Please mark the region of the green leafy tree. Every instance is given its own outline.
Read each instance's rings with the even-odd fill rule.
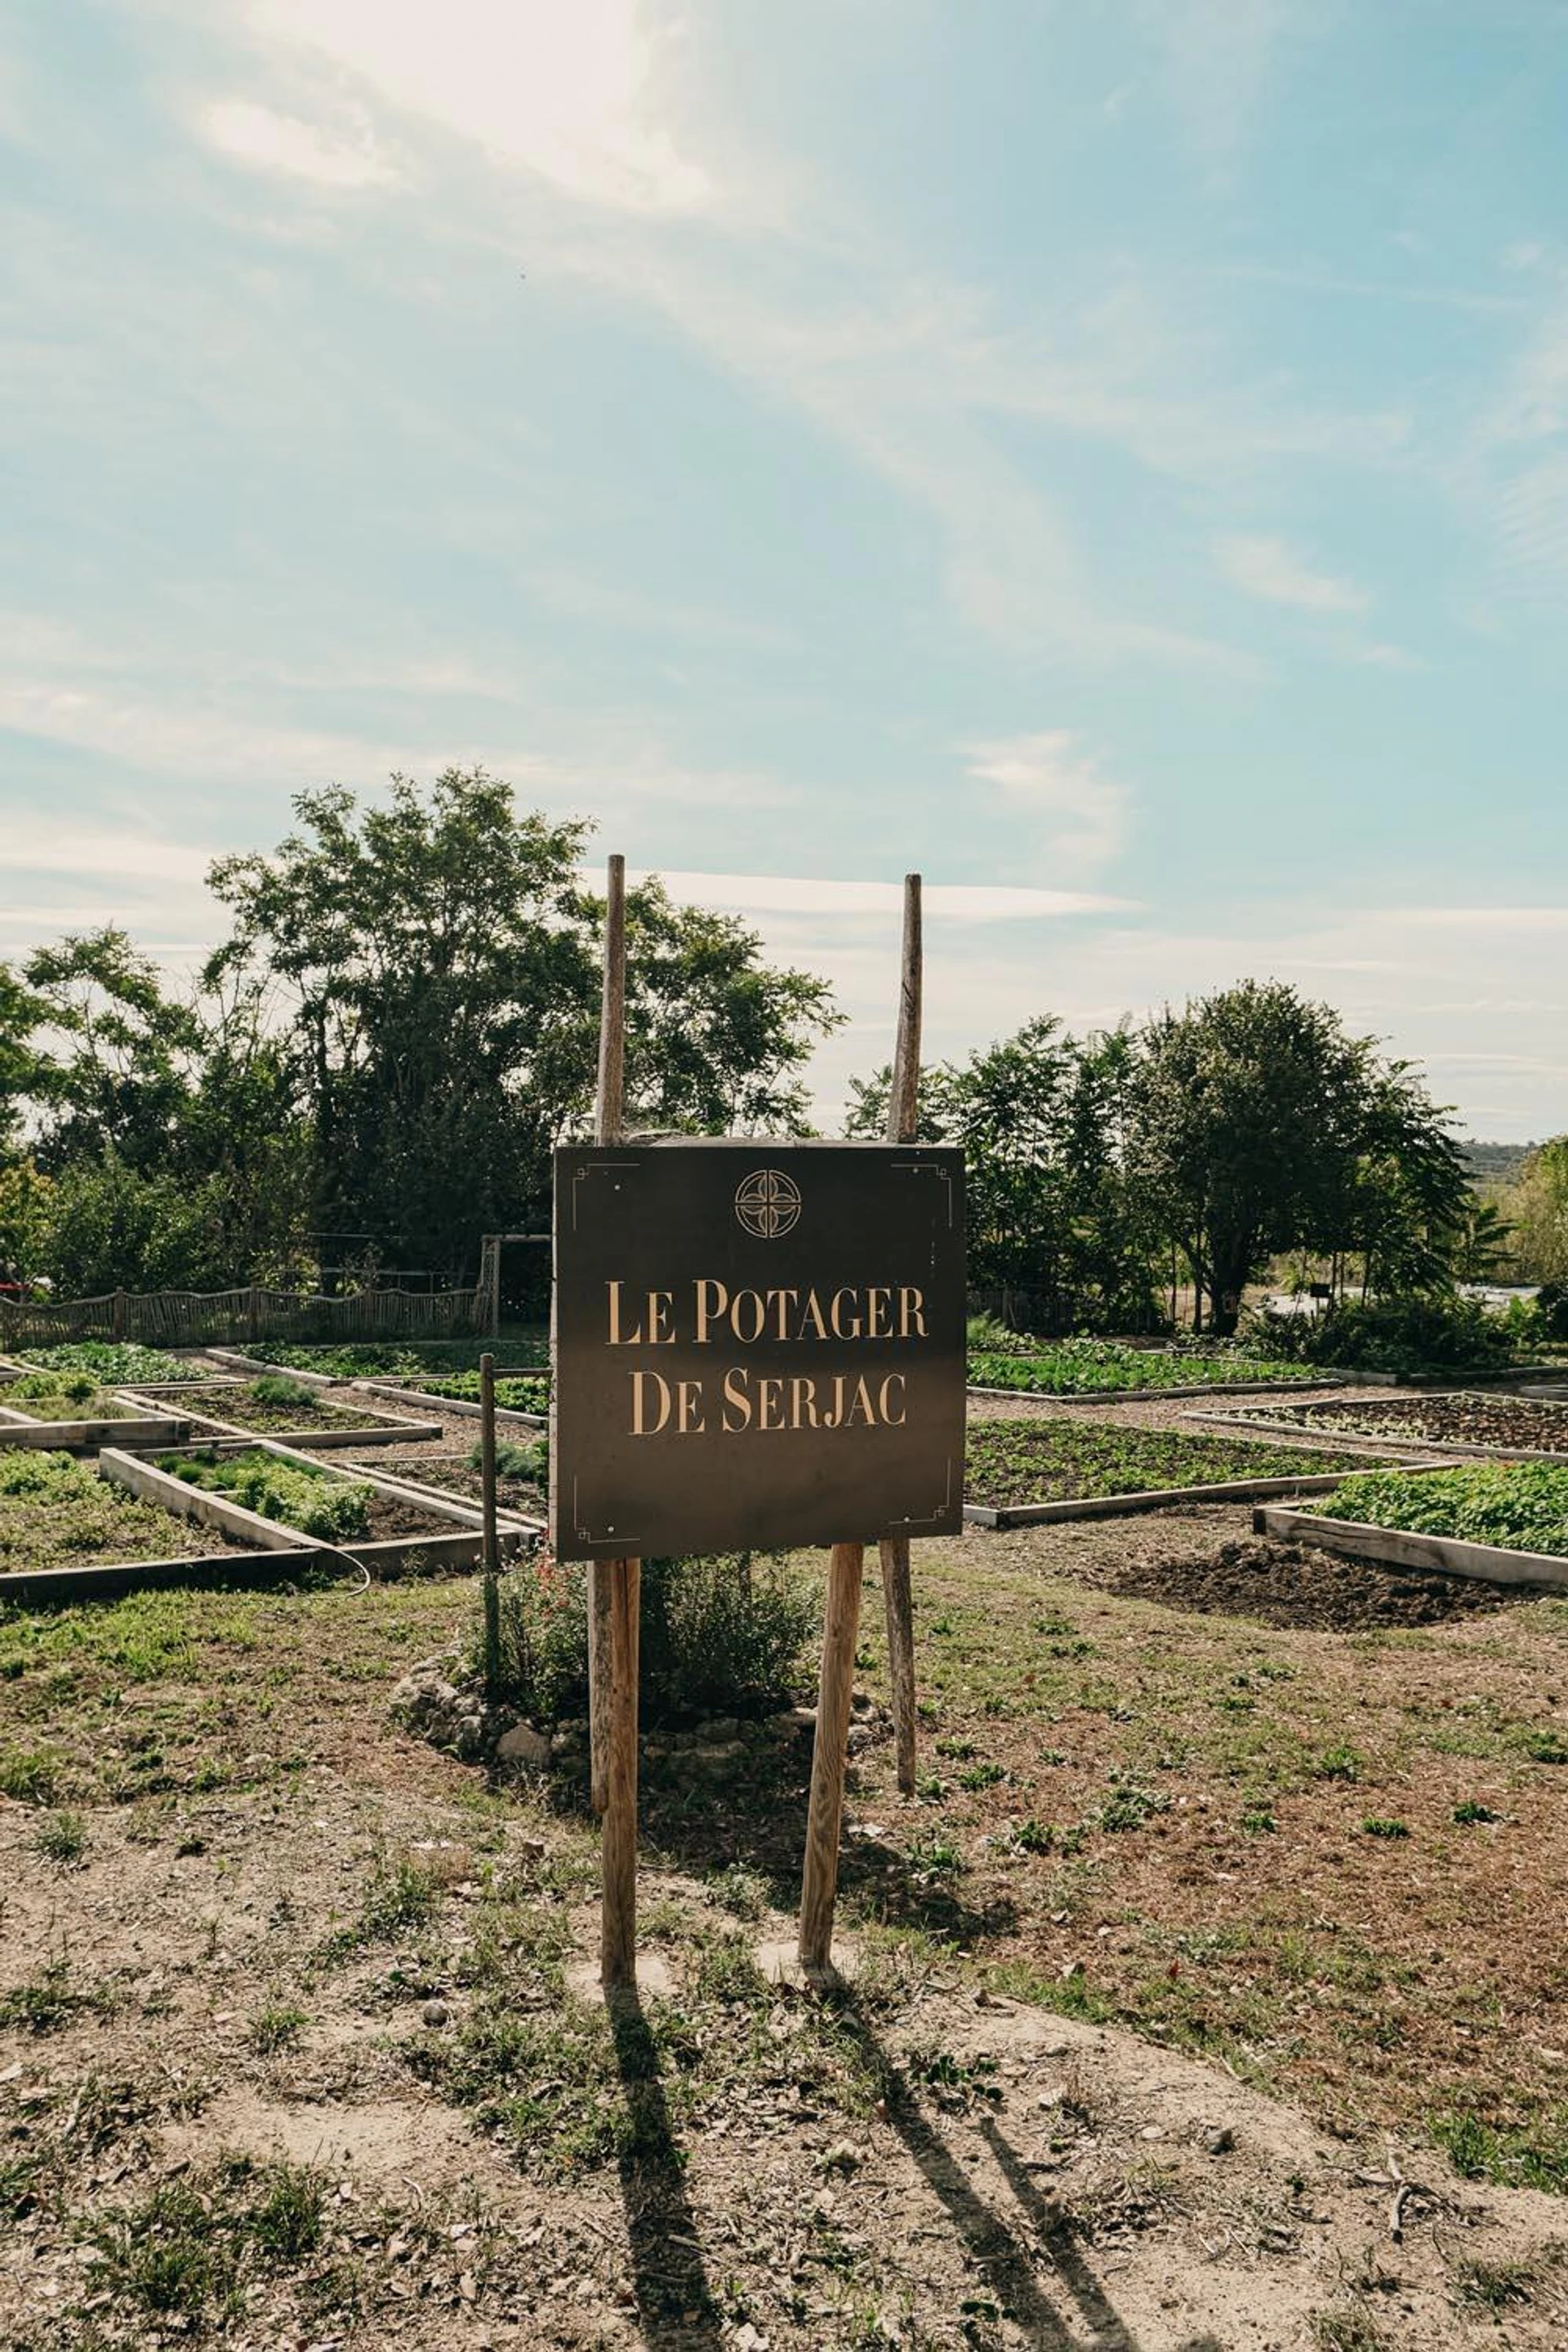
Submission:
[[[168,995],[156,966],[116,927],[73,936],[33,953],[24,971],[44,1024],[63,1036],[67,1048],[53,1074],[38,1143],[38,1160],[51,1171],[112,1150],[128,1166],[152,1172],[178,1159],[181,1124],[193,1090],[189,1065],[201,1047],[201,1026],[195,1011]]]
[[[599,991],[598,906],[578,879],[587,827],[517,811],[510,787],[479,771],[447,770],[426,792],[398,776],[384,804],[364,806],[338,788],[299,796],[296,827],[273,854],[232,856],[214,866],[210,886],[234,914],[233,936],[207,966],[209,987],[272,977],[288,995],[284,1015],[311,1131],[310,1223],[320,1231],[372,1233],[396,1263],[451,1267],[471,1260],[482,1231],[520,1227],[546,1213],[551,1148],[586,1118],[595,1084]],[[798,1122],[802,1104],[795,1074],[831,1014],[822,982],[763,966],[756,938],[727,919],[674,908],[656,883],[628,899],[627,1089],[631,1112],[650,1123],[700,1130]]]
[[[1523,1281],[1559,1285],[1568,1282],[1568,1136],[1560,1136],[1540,1146],[1528,1156],[1515,1185],[1504,1195],[1504,1206],[1512,1228],[1512,1268]]]
[[[1151,1265],[1155,1230],[1127,1176],[1125,1153],[1135,1052],[1125,1032],[1075,1042],[1054,1017],[1043,1014],[1026,1024],[1015,1036],[921,1075],[919,1139],[956,1144],[964,1151],[970,1279],[975,1288],[1030,1294],[1029,1318],[1052,1328],[1146,1327],[1153,1314]],[[872,1139],[884,1134],[890,1073],[885,1068],[868,1081],[854,1081],[847,1132]]]
[[[1467,1182],[1457,1144],[1406,1064],[1384,1062],[1371,1041],[1351,1039],[1332,1008],[1310,1002],[1285,983],[1248,982],[1156,1019],[1144,1034],[1131,1139],[1131,1162],[1164,1226],[1183,1249],[1196,1276],[1199,1322],[1205,1297],[1215,1334],[1234,1333],[1246,1286],[1276,1252],[1292,1248],[1363,1249],[1386,1288],[1442,1281]]]
[[[0,961],[0,1157],[16,1149],[26,1110],[50,1098],[58,1077],[58,1065],[43,1049],[37,1036],[50,1012],[47,1003],[5,964]]]

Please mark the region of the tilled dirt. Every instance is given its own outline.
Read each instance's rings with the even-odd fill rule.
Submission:
[[[1522,1596],[1518,1590],[1359,1561],[1300,1543],[1244,1538],[1185,1549],[1157,1549],[1152,1556],[1130,1559],[1106,1575],[1104,1590],[1161,1601],[1173,1607],[1245,1617],[1261,1624],[1342,1632],[1430,1625],[1497,1612]]]
[[[1330,1400],[1283,1405],[1275,1400],[1238,1400],[1238,1410],[1249,1419],[1267,1422],[1271,1436],[1278,1423],[1281,1435],[1286,1426],[1310,1433],[1346,1432],[1430,1444],[1456,1443],[1568,1454],[1568,1406],[1498,1394],[1462,1393]]]

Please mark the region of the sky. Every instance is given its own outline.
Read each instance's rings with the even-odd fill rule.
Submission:
[[[1568,480],[1568,0],[0,0],[0,956],[113,919],[175,970],[220,932],[202,880],[212,856],[278,841],[298,791],[480,762],[551,815],[594,818],[593,845],[755,926],[772,957],[826,973],[847,1018],[811,1073],[823,1124],[891,1045],[902,874],[925,877],[927,1055],[959,1055],[1046,1010],[1085,1030],[1252,975],[1286,979],[1416,1059],[1472,1134],[1521,1139],[1568,1127],[1568,802],[1563,762]]]

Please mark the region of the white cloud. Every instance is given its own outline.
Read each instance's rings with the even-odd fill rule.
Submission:
[[[1259,599],[1320,614],[1358,614],[1366,610],[1371,601],[1366,592],[1352,580],[1312,571],[1303,564],[1280,539],[1264,536],[1233,535],[1216,541],[1214,551],[1220,568],[1237,587]]]
[[[1047,730],[970,746],[967,774],[973,781],[996,788],[1006,802],[1039,822],[1031,846],[1038,859],[1056,869],[1082,874],[1098,871],[1122,849],[1128,828],[1129,795],[1125,787],[1104,777],[1069,730]]]
[[[721,874],[658,869],[662,879],[675,899],[727,910],[838,918],[896,915],[903,905],[902,883],[792,877]],[[922,887],[922,911],[938,919],[986,923],[1131,910],[1134,902],[1096,894],[1006,885],[932,885]]]
[[[709,204],[716,193],[707,173],[681,153],[658,111],[656,89],[660,45],[636,0],[445,0],[437,7],[427,0],[252,0],[252,16],[263,32],[297,40],[371,84],[391,103],[482,148],[504,164],[537,173],[574,198],[640,215],[689,212]]]
[[[210,144],[236,160],[255,168],[302,178],[321,186],[347,189],[390,183],[399,176],[381,155],[362,117],[356,136],[347,140],[318,127],[247,101],[228,100],[207,107],[199,126]]]

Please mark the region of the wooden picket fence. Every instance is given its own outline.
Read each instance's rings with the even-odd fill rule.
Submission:
[[[211,1293],[164,1291],[143,1294],[118,1291],[88,1300],[17,1302],[0,1299],[0,1351],[89,1339],[126,1339],[169,1349],[273,1339],[312,1341],[388,1339],[437,1339],[474,1336],[488,1329],[488,1299],[472,1287],[429,1294],[384,1287],[333,1296],[288,1292],[255,1286]]]

